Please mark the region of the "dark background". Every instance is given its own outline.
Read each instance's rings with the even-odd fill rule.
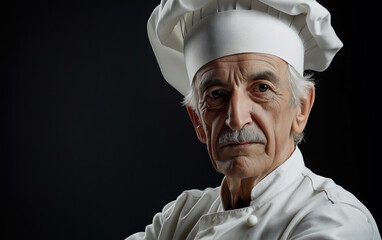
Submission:
[[[205,146],[198,142],[186,111],[181,105],[182,96],[163,80],[146,35],[146,21],[159,1],[38,1],[14,1],[1,9],[1,97],[0,101],[1,121],[1,214],[3,221],[1,239],[122,239],[135,232],[142,231],[152,218],[165,204],[174,199],[184,190],[194,188],[201,189],[218,186],[223,176],[215,172],[210,162]],[[345,45],[326,72],[316,75],[317,83],[316,101],[307,128],[306,142],[300,145],[308,167],[318,174],[329,177],[356,195],[370,210],[380,225],[382,220],[379,197],[381,188],[380,171],[381,116],[380,97],[380,43],[379,22],[373,20],[379,15],[370,4],[364,7],[360,1],[321,1],[332,14],[332,24]]]

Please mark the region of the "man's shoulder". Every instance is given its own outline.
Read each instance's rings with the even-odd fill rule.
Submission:
[[[322,234],[330,234],[330,228],[343,234],[350,234],[347,239],[357,239],[357,236],[366,236],[371,235],[371,237],[366,239],[380,239],[378,231],[378,228],[372,215],[366,207],[351,193],[335,183],[332,179],[323,177],[315,174],[308,169],[304,173],[304,177],[310,181],[313,194],[308,204],[300,210],[297,218],[300,223],[297,224],[297,232],[304,229],[310,229],[319,228],[321,229],[316,229],[318,234],[322,230]]]
[[[311,188],[315,195],[324,194],[327,204],[341,203],[350,205],[363,210],[367,208],[353,195],[353,194],[346,190],[341,186],[335,183],[332,179],[321,176],[314,173],[307,168],[303,173],[304,177],[311,183]]]
[[[332,239],[333,235],[337,237],[336,239],[380,239],[378,229],[372,219],[371,219],[362,211],[357,207],[344,203],[334,203],[317,206],[304,214],[304,215],[293,228],[290,235],[291,239],[298,238],[304,236],[310,236],[314,239]]]
[[[362,212],[365,212],[369,214],[369,212],[367,209],[355,195],[345,189],[341,186],[335,183],[332,179],[321,176],[314,173],[308,169],[304,172],[305,177],[309,179],[314,195],[318,195],[321,194],[325,196],[325,200],[323,205],[328,204],[326,205],[337,204],[342,204],[350,206],[358,209]]]

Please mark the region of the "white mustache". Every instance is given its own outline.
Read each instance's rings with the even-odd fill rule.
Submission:
[[[222,145],[225,144],[236,143],[249,142],[266,143],[266,139],[265,134],[256,127],[257,126],[251,125],[245,125],[242,129],[238,130],[233,130],[229,128],[228,128],[222,132],[220,134],[218,138],[218,144]]]

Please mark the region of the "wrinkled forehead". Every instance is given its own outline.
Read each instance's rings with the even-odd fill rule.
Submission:
[[[242,76],[244,78],[249,78],[257,74],[264,74],[270,78],[277,79],[281,78],[285,75],[287,67],[287,63],[282,59],[276,56],[270,54],[256,53],[240,53],[219,58],[210,62],[206,64],[198,70],[195,76],[194,80],[194,84],[198,86],[208,79],[208,80],[215,79],[219,79],[223,80],[228,77],[227,74],[233,74]]]

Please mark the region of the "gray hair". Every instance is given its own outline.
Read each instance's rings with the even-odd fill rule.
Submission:
[[[290,92],[291,92],[290,105],[293,107],[301,104],[300,98],[302,97],[305,92],[309,91],[314,88],[315,82],[314,84],[313,74],[306,74],[303,76],[296,71],[292,66],[288,64],[287,73],[287,79],[289,84]],[[199,94],[193,81],[190,92],[183,98],[182,104],[185,106],[190,106],[200,117],[198,106],[199,98]],[[293,133],[294,142],[296,146],[303,140],[304,136],[304,132],[299,134]]]

